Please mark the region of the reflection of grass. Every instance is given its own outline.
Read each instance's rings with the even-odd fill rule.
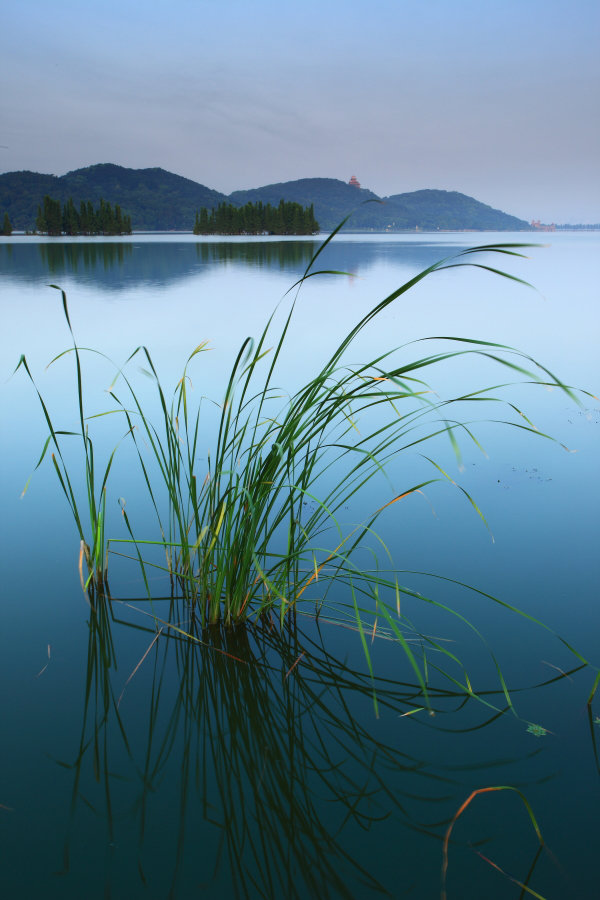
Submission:
[[[539,843],[539,847],[527,877],[524,883],[508,875],[495,863],[480,854],[485,861],[489,863],[497,870],[522,889],[521,897],[525,892],[541,900],[545,900],[542,896],[527,886],[544,844],[540,829],[532,809],[527,799],[521,791],[512,786],[501,785],[482,788],[473,791],[470,795],[462,804],[454,815],[445,834],[443,846],[442,885],[441,900],[446,900],[446,881],[448,865],[448,847],[453,828],[457,820],[477,796],[491,792],[515,792],[524,805]]]
[[[129,537],[122,540],[138,560],[149,596],[149,566],[163,568],[189,606],[191,631],[223,622],[227,625],[274,612],[281,622],[302,603],[329,603],[334,585],[343,589],[370,667],[369,637],[381,625],[401,647],[420,684],[427,704],[429,662],[424,648],[418,654],[406,638],[410,627],[401,617],[402,595],[419,596],[402,586],[393,572],[381,570],[381,558],[392,557],[374,530],[382,512],[437,481],[456,483],[425,448],[438,436],[445,436],[460,462],[459,438],[480,447],[470,423],[462,420],[461,407],[480,408],[482,403],[503,405],[510,415],[507,424],[539,435],[521,409],[493,394],[494,388],[473,390],[449,399],[440,399],[421,377],[435,366],[475,357],[496,363],[502,370],[532,382],[557,386],[573,398],[572,391],[532,359],[505,346],[463,338],[447,338],[451,348],[411,358],[406,348],[387,350],[362,365],[348,365],[347,354],[363,330],[414,286],[437,271],[460,266],[475,266],[518,280],[489,266],[478,253],[519,256],[518,245],[503,244],[470,249],[428,267],[377,304],[352,328],[321,369],[290,397],[283,397],[275,381],[278,363],[284,356],[296,300],[291,301],[280,332],[274,334],[272,316],[255,344],[250,338],[244,341],[233,367],[220,408],[217,437],[205,467],[198,460],[206,439],[200,403],[193,404],[188,368],[207,346],[201,343],[189,357],[171,401],[166,398],[148,349],[139,347],[129,359],[142,357],[154,382],[160,409],[158,421],[152,421],[126,372],[119,368],[111,390],[116,412],[124,418],[139,461],[139,472],[156,514],[157,537],[134,535],[124,504],[121,512]],[[73,338],[80,428],[87,490],[87,526],[61,448],[65,433],[55,429],[44,401],[40,398],[50,433],[39,462],[51,445],[53,464],[73,514],[80,535],[82,584],[104,591],[107,577],[106,490],[115,450],[101,472],[97,470],[83,402],[82,352]],[[343,510],[359,493],[366,495],[385,475],[390,462],[411,448],[422,452],[432,476],[390,492],[361,523],[346,529]],[[374,568],[366,569],[356,560],[365,540],[379,542]],[[446,647],[430,640],[428,648],[453,669],[459,661]],[[313,264],[333,235],[315,253],[297,287],[314,274]],[[484,519],[474,500],[463,488],[458,488],[477,514]],[[164,554],[164,565],[147,555],[158,547]],[[473,692],[466,672],[461,687],[468,693]],[[70,329],[67,301],[63,291],[63,310]]]
[[[402,859],[404,891],[418,894],[427,853],[433,869],[456,843],[450,833],[462,810],[456,806],[488,768],[496,774],[520,761],[505,754],[478,763],[476,776],[465,766],[444,762],[438,747],[444,728],[417,751],[406,745],[414,727],[398,716],[419,706],[421,685],[374,679],[386,726],[377,732],[367,711],[373,684],[370,677],[333,657],[315,627],[302,631],[289,618],[282,630],[263,619],[253,625],[207,626],[194,640],[118,618],[124,608],[92,591],[82,728],[72,772],[71,823],[64,850],[65,875],[77,844],[88,853],[75,834],[85,828],[85,815],[105,821],[112,862],[105,866],[105,895],[110,896],[111,872],[134,871],[136,851],[138,876],[160,896],[188,896],[200,880],[208,896],[306,898],[387,896],[394,874],[378,870],[384,855],[370,852],[383,837],[386,847],[397,846]],[[431,691],[436,719],[425,717],[429,726],[468,703],[460,691]],[[147,647],[137,665],[124,668],[123,652],[138,633]],[[186,615],[185,604],[171,601],[168,619],[179,622]],[[496,717],[475,726],[478,730],[492,725]],[[527,751],[526,760],[538,755],[538,748]]]

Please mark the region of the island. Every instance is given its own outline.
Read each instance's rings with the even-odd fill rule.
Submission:
[[[314,205],[304,207],[299,203],[282,199],[276,207],[269,203],[263,204],[260,200],[256,203],[248,202],[240,207],[224,202],[209,211],[206,207],[202,207],[196,214],[193,232],[196,235],[220,234],[225,235],[313,235],[319,232],[319,225],[315,218]]]
[[[42,205],[39,205],[35,224],[36,231],[50,236],[69,235],[119,235],[132,233],[131,217],[123,212],[118,204],[113,208],[101,198],[98,207],[94,209],[92,202],[82,200],[78,211],[71,197],[62,207],[60,201],[45,195]]]

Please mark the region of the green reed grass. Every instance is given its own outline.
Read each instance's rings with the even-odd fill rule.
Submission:
[[[388,549],[374,532],[382,511],[437,481],[456,483],[426,451],[427,443],[444,434],[460,462],[459,439],[480,446],[471,425],[458,416],[465,403],[479,409],[482,400],[504,405],[512,417],[505,423],[543,438],[523,411],[497,394],[506,383],[440,400],[422,376],[442,363],[478,356],[527,382],[555,386],[578,403],[573,390],[523,352],[498,344],[466,338],[430,338],[450,342],[451,349],[409,357],[407,347],[387,351],[361,365],[349,365],[346,355],[366,326],[423,280],[450,268],[472,266],[525,285],[521,280],[486,263],[489,254],[518,258],[526,244],[493,244],[467,249],[428,267],[377,303],[348,333],[323,366],[293,395],[283,399],[275,380],[289,334],[300,288],[308,278],[321,274],[343,274],[315,270],[315,262],[339,228],[317,250],[301,279],[285,297],[289,305],[279,332],[271,315],[258,340],[245,339],[235,360],[220,408],[217,436],[206,466],[198,459],[206,441],[200,401],[194,401],[188,371],[207,346],[201,342],[189,357],[171,399],[166,396],[148,348],[139,346],[117,372],[110,391],[115,406],[109,411],[122,416],[139,462],[139,472],[156,515],[156,536],[135,534],[123,501],[121,505],[127,537],[107,539],[105,532],[107,486],[116,448],[101,469],[97,467],[83,397],[82,353],[71,328],[66,295],[61,291],[64,313],[74,346],[51,361],[71,353],[75,358],[79,423],[86,489],[85,504],[78,499],[62,451],[63,441],[73,433],[57,430],[38,389],[38,394],[49,430],[38,467],[51,447],[53,465],[74,517],[81,543],[80,568],[83,586],[107,591],[108,552],[118,547],[137,560],[150,598],[149,567],[164,571],[189,607],[189,630],[220,622],[227,625],[272,612],[282,621],[301,604],[326,604],[342,590],[371,668],[369,645],[379,626],[400,644],[427,698],[428,653],[460,666],[459,660],[439,642],[417,634],[418,645],[411,642],[411,626],[401,616],[402,596],[422,597],[400,584]],[[404,486],[353,528],[344,528],[342,511],[357,494],[364,492],[397,456],[416,448],[431,465],[431,478]],[[127,364],[142,359],[154,381],[160,409],[158,420],[153,422],[128,374]],[[357,564],[357,554],[367,539],[376,541],[389,565],[386,572],[376,556],[374,570]],[[384,410],[387,418],[361,434],[356,422]],[[474,499],[457,484],[477,515],[485,520]],[[164,553],[164,564],[148,557],[158,546]],[[465,672],[460,683],[467,694],[473,691]],[[24,355],[18,363],[34,381]],[[332,486],[323,489],[324,477],[334,474]],[[459,614],[438,603],[472,628]]]

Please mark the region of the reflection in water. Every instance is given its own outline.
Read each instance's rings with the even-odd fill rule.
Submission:
[[[95,240],[28,242],[22,240],[0,244],[0,279],[30,283],[45,282],[50,276],[57,280],[70,277],[91,282],[95,288],[114,291],[153,285],[165,287],[187,278],[208,273],[215,266],[232,265],[277,270],[288,273],[293,280],[302,276],[320,242],[313,240],[241,240],[161,242],[157,240],[136,242],[135,237],[130,240],[107,241]],[[422,270],[451,249],[439,243],[370,241],[363,244],[336,238],[323,252],[316,267],[355,274],[364,274],[367,269],[382,262]]]
[[[597,897],[597,866],[590,834],[596,833],[597,803],[593,794],[600,773],[600,688],[585,712],[594,676],[568,673],[549,691],[512,694],[521,711],[550,730],[530,732],[511,715],[481,724],[483,707],[448,695],[435,697],[435,719],[421,712],[398,718],[420,705],[417,689],[393,682],[376,682],[382,718],[376,723],[370,698],[371,682],[329,656],[311,629],[310,636],[292,630],[282,638],[266,628],[206,635],[207,646],[187,642],[173,630],[138,631],[142,618],[116,624],[106,603],[90,617],[89,648],[80,667],[79,617],[68,592],[53,584],[70,584],[71,555],[63,573],[59,522],[41,489],[39,523],[25,509],[20,520],[17,498],[31,465],[32,421],[18,408],[19,429],[5,428],[4,703],[0,824],[4,825],[3,896],[58,898],[239,896],[369,896],[380,881],[394,896],[439,897],[442,839],[453,816],[475,788],[504,784],[522,787],[563,871],[543,854],[529,884],[545,897]],[[496,487],[504,498],[515,465],[524,471],[533,464],[555,477],[545,494],[525,475],[510,508],[496,505],[493,555],[459,517],[437,539],[429,528],[429,517],[404,519],[397,537],[402,559],[413,561],[421,543],[445,572],[466,550],[469,581],[497,586],[507,600],[559,623],[594,655],[594,538],[599,523],[592,503],[597,436],[586,436],[573,417],[577,438],[566,440],[581,452],[555,467],[546,456],[519,454],[486,473],[478,462],[471,484],[493,513]],[[533,302],[511,304],[507,296],[482,313],[490,317],[490,337],[530,348],[532,336],[565,375],[574,359],[588,360],[589,376],[571,378],[590,387],[596,305],[591,267],[597,247],[562,237],[533,272],[518,272],[542,288],[552,285],[542,316]],[[80,292],[96,324],[106,309],[106,295],[140,285],[175,284],[217,271],[232,278],[221,280],[236,286],[248,272],[254,257],[266,259],[268,242],[118,242],[123,258],[103,250],[84,262],[84,240],[75,252],[52,257],[89,290]],[[538,848],[525,813],[515,798],[484,794],[459,817],[449,849],[448,900],[479,896],[487,899],[526,895],[483,860],[489,858],[521,882]],[[38,329],[32,310],[44,309],[28,295],[27,286],[63,281],[37,241],[0,241],[0,292],[7,318],[15,324],[4,329],[7,366],[15,351],[12,334],[23,334],[28,345]],[[443,244],[339,241],[317,267],[356,271],[381,263],[376,272],[375,291],[390,271],[399,284],[404,264],[420,269],[450,249]],[[401,319],[436,322],[436,332],[488,336],[458,287],[444,292],[418,318],[418,303]],[[545,644],[505,625],[494,637],[502,652],[501,665],[529,673],[541,658],[554,674],[565,658],[546,654]],[[177,309],[180,321],[198,323],[196,296],[187,286],[153,305],[163,353],[172,352],[164,310]],[[288,286],[301,271],[308,242],[280,242],[271,265],[286,268]],[[129,351],[137,341],[141,303],[120,304],[118,328]],[[376,671],[396,678],[398,660],[379,642]],[[36,648],[53,641],[50,670],[37,680]],[[65,876],[54,880],[72,795],[70,827],[66,836]],[[45,577],[40,591],[39,567],[31,564],[32,535],[38,534]],[[487,676],[475,665],[473,682],[481,697]],[[339,629],[333,634],[341,657],[346,651]],[[249,278],[270,297],[267,279]],[[451,320],[453,331],[438,331],[438,319]],[[68,763],[68,770],[47,759],[50,753]],[[133,617],[126,607],[113,604],[119,615]],[[63,630],[55,658],[55,633]]]
[[[140,619],[117,621],[112,610],[128,613],[128,607],[99,598],[91,612],[82,728],[75,762],[69,831],[65,845],[63,875],[68,876],[76,828],[88,807],[104,820],[112,864],[105,864],[104,896],[111,896],[111,872],[119,872],[119,854],[137,857],[137,884],[153,885],[154,896],[314,897],[421,896],[420,878],[437,880],[443,835],[464,792],[468,766],[445,765],[403,752],[376,729],[372,714],[373,681],[328,654],[316,628],[312,636],[291,624],[283,634],[267,620],[250,627],[208,629],[192,641],[175,629],[142,627],[146,647],[123,688],[124,674],[118,673],[116,643],[140,632]],[[380,708],[393,721],[420,706],[419,687],[383,680],[375,684]],[[447,690],[431,694],[438,714],[455,711],[468,701]],[[366,835],[373,828],[393,850],[388,871],[379,871],[388,851],[367,851]],[[423,835],[429,835],[433,868],[420,874]],[[118,813],[124,780],[133,786],[132,811]],[[401,890],[396,883],[399,846],[404,859]],[[489,762],[484,768],[505,766],[516,762],[506,758]]]
[[[219,243],[213,242],[208,243],[202,242],[195,245],[197,257],[203,264],[238,263],[261,267],[278,268],[283,271],[300,271],[305,269],[320,244],[315,241],[275,241],[261,242],[256,241],[252,242]]]
[[[132,245],[128,243],[110,243],[105,241],[96,243],[41,243],[37,244],[42,262],[52,274],[75,273],[81,270],[95,270],[102,267],[106,271],[115,266],[122,266],[126,256],[132,256]]]

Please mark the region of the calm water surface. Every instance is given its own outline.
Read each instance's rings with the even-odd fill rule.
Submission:
[[[471,681],[489,705],[463,697],[449,678],[431,672],[436,716],[423,713],[414,675],[399,647],[375,636],[372,646],[379,710],[377,719],[358,635],[344,627],[303,616],[283,637],[269,628],[213,634],[204,648],[156,632],[148,603],[101,605],[93,616],[79,588],[77,535],[48,459],[35,473],[25,498],[19,496],[37,461],[48,431],[35,392],[22,370],[11,376],[22,352],[61,429],[78,425],[73,361],[69,355],[46,367],[70,342],[54,283],[66,290],[78,344],[99,349],[119,365],[141,344],[148,346],[166,388],[175,387],[188,354],[204,339],[211,344],[190,371],[194,394],[221,402],[230,366],[245,336],[257,336],[280,300],[274,324],[282,322],[292,295],[283,295],[302,274],[318,244],[312,240],[203,240],[182,236],[135,236],[124,241],[0,239],[1,453],[3,627],[1,633],[2,732],[0,777],[1,887],[3,897],[102,898],[163,897],[440,897],[444,834],[458,809],[475,789],[508,784],[528,797],[548,847],[541,854],[526,808],[515,791],[478,794],[454,825],[448,855],[447,898],[518,898],[522,882],[545,898],[596,898],[600,698],[585,706],[596,675],[569,648],[598,666],[599,400],[583,394],[578,407],[565,393],[527,384],[527,376],[472,355],[425,375],[438,395],[448,398],[493,385],[522,382],[493,392],[526,412],[540,436],[501,422],[527,423],[501,403],[463,410],[486,455],[465,435],[460,468],[446,437],[406,452],[346,510],[348,527],[432,472],[423,450],[475,499],[490,528],[449,479],[388,508],[379,526],[405,584],[470,618],[484,640],[459,620],[413,598],[402,609],[419,631],[443,639],[468,666]],[[599,394],[598,235],[552,234],[525,259],[483,259],[536,286],[534,290],[476,268],[438,273],[401,297],[362,336],[347,360],[356,363],[406,344],[398,358],[419,358],[448,342],[411,343],[430,336],[476,338],[521,348],[569,385]],[[283,396],[308,378],[361,316],[395,288],[438,259],[478,242],[522,240],[524,235],[340,236],[319,256],[319,267],[347,273],[314,277],[302,287],[277,381]],[[147,525],[145,504],[124,443],[113,472],[109,528],[122,535],[117,499],[123,496],[141,531]],[[111,365],[96,355],[86,356],[86,403],[90,415],[110,408]],[[94,420],[99,451],[109,452],[125,430],[112,416]],[[140,581],[128,563],[114,561],[118,597],[137,597]],[[478,594],[422,571],[467,583],[545,622],[547,630]],[[186,614],[157,599],[154,614],[184,622]],[[134,362],[130,371],[148,397],[153,386]],[[500,715],[508,705],[494,660],[500,665],[515,707]],[[209,451],[212,424],[209,416],[202,454]]]

